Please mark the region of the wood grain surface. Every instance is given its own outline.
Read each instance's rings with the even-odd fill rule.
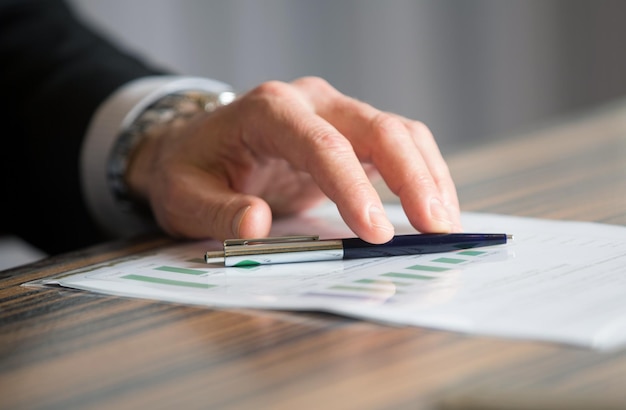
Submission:
[[[64,289],[24,287],[22,283],[161,245],[165,238],[145,238],[132,241],[108,243],[0,273],[0,409],[471,409],[533,409],[626,408],[626,350],[602,353],[562,345],[481,337],[415,327],[394,327],[325,314],[245,310],[217,310],[98,295]],[[448,158],[464,210],[550,218],[595,221],[626,225],[626,104],[619,103],[529,133],[476,148]],[[383,198],[394,202],[393,195],[381,187]]]

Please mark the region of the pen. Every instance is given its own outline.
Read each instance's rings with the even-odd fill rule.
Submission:
[[[509,240],[514,239],[512,235],[497,233],[465,233],[435,234],[414,234],[394,236],[389,242],[382,244],[372,244],[357,238],[319,240],[319,236],[290,236],[267,238],[245,239],[229,239],[224,241],[223,251],[208,251],[205,255],[205,263],[219,263],[223,262],[225,266],[245,266],[282,263],[324,261],[348,259],[367,258],[423,254],[454,251],[458,250],[504,244]]]

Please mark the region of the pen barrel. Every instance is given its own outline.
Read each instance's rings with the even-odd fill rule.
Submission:
[[[463,233],[461,234],[426,234],[404,235],[394,237],[391,241],[383,244],[372,244],[364,241],[358,238],[351,238],[343,239],[344,255],[344,259],[368,258],[423,254],[455,251],[459,250],[503,244],[507,242],[507,234],[479,234]]]
[[[304,241],[289,243],[269,243],[235,246],[230,246],[224,249],[224,262],[225,266],[237,266],[242,267],[269,264],[339,260],[343,259],[343,245],[341,240],[327,240],[323,241],[316,240],[312,241]]]

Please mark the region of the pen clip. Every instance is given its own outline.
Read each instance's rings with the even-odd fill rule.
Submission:
[[[272,237],[264,238],[232,239],[228,239],[224,241],[224,247],[225,249],[232,246],[237,246],[260,245],[265,244],[288,243],[300,242],[315,241],[319,240],[319,235],[312,235],[306,236],[302,236],[292,236]]]

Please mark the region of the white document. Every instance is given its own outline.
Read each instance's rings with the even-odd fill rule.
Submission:
[[[74,271],[45,283],[109,294],[213,307],[234,307],[323,311],[385,323],[420,326],[483,335],[558,342],[600,349],[612,349],[626,345],[626,227],[591,223],[548,220],[464,212],[462,219],[465,232],[505,233],[514,235],[514,240],[505,245],[445,253],[342,261],[282,264],[240,268],[206,264],[202,257],[207,250],[221,250],[221,244],[215,241],[183,243]],[[316,209],[304,216],[280,221],[274,225],[273,235],[319,234],[322,239],[354,236],[345,226],[331,203]],[[387,205],[386,209],[399,234],[415,233],[398,205]]]

